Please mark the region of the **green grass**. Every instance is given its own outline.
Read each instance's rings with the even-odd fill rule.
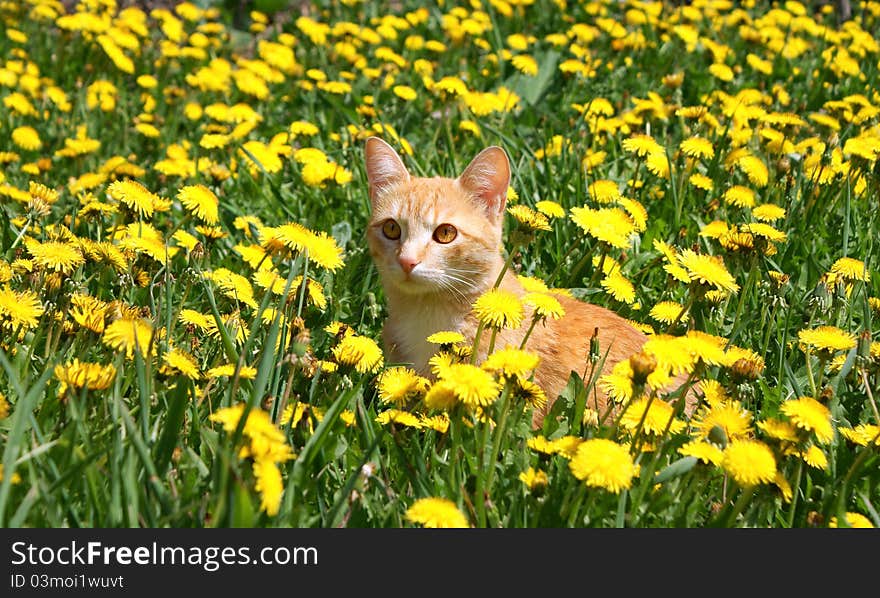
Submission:
[[[857,524],[852,512],[880,526],[877,424],[880,358],[874,323],[880,313],[877,250],[880,135],[880,48],[875,40],[880,4],[855,3],[855,20],[839,27],[833,15],[752,2],[742,8],[707,2],[690,5],[538,1],[526,7],[486,2],[483,11],[408,2],[397,12],[381,3],[332,2],[310,15],[325,31],[291,17],[265,29],[233,30],[223,14],[196,14],[194,22],[154,12],[141,32],[133,13],[107,12],[121,50],[132,62],[132,73],[90,34],[21,2],[1,5],[0,124],[0,396],[0,454],[0,527],[408,526],[407,511],[420,497],[448,498],[470,526],[797,527]],[[507,383],[487,411],[491,425],[460,404],[451,408],[446,432],[376,419],[391,407],[432,416],[417,396],[401,407],[379,400],[376,368],[360,371],[332,352],[342,341],[330,324],[340,322],[377,343],[385,313],[383,292],[363,238],[369,212],[362,141],[375,132],[400,149],[412,174],[456,176],[484,146],[502,145],[513,163],[513,205],[552,200],[566,209],[513,254],[511,267],[672,336],[700,330],[750,356],[737,364],[693,358],[690,380],[716,381],[746,424],[738,433],[701,423],[726,416],[704,403],[680,431],[648,431],[648,417],[632,426],[584,423],[586,399],[597,379],[574,377],[538,432]],[[329,234],[344,252],[342,267],[325,267],[314,249],[277,252],[264,260],[279,275],[279,293],[265,292],[238,246],[260,246],[260,226],[240,226],[244,216],[273,228],[292,222]],[[647,221],[620,250],[582,231],[568,215],[575,207],[607,208],[587,191],[596,180],[609,180],[646,210]],[[589,439],[612,439],[635,462],[639,473],[619,493],[578,480],[563,449]],[[723,194],[733,184],[753,189],[756,204],[775,204],[786,212],[772,224],[786,239],[737,249],[699,232],[713,220],[735,227],[757,222],[749,207],[731,204]],[[700,437],[720,450],[748,437],[773,455],[778,483],[736,484],[736,471],[753,465],[714,465],[681,455],[678,449]],[[679,282],[666,269],[656,242],[721,257],[739,290],[710,302],[705,284]],[[148,346],[127,355],[74,318],[77,293],[101,300],[97,319],[106,327],[134,308],[153,331]],[[759,422],[788,421],[783,405],[808,396],[828,407],[832,433],[828,443],[802,427],[790,443],[773,438]],[[211,238],[177,197],[182,187],[204,184],[219,197],[219,238]],[[425,83],[458,76],[470,92],[514,91],[519,102],[482,115],[474,103]],[[106,389],[72,385],[62,397],[57,369],[76,360],[116,367]],[[141,215],[107,189],[128,177],[168,201],[167,210]],[[848,350],[807,352],[798,333],[826,325],[840,328],[858,341]],[[670,174],[661,177],[624,142],[646,132],[664,148]],[[57,238],[83,256],[70,269],[39,261],[34,247]],[[299,148],[316,148],[351,177],[317,182]],[[633,287],[635,300],[618,301],[600,286],[613,259]],[[265,458],[278,469],[256,477],[254,456],[261,434],[291,458]],[[153,257],[133,233],[114,236],[114,227],[150,223],[161,236]],[[117,269],[89,252],[87,242],[109,241],[125,253]],[[117,88],[110,110],[89,104],[89,87],[101,79]],[[58,153],[80,128],[101,147],[74,157]],[[676,323],[662,323],[648,314],[662,300],[690,308]],[[689,160],[679,145],[694,135],[710,140],[715,155]],[[199,376],[163,366],[172,347],[192,355]],[[295,63],[260,55],[260,40],[292,44]],[[767,182],[748,173],[734,152],[740,148],[759,159],[767,169]],[[246,277],[233,293],[208,275],[221,267]],[[834,284],[831,267],[846,256],[865,265]],[[251,415],[223,426],[210,415],[243,404]],[[315,125],[317,133],[270,141],[298,120]],[[326,306],[310,298],[299,275],[322,285]],[[545,472],[546,484],[530,487],[519,478],[529,468]],[[517,71],[512,56],[533,56],[538,74]],[[114,208],[106,214],[87,213],[85,193]],[[327,88],[311,69],[350,86],[341,94]],[[230,136],[216,148],[199,144],[207,132]],[[31,322],[18,311],[29,297],[40,304]],[[718,60],[732,68],[729,82],[709,72]],[[869,426],[860,445],[843,435],[861,424]],[[31,197],[52,195],[32,182],[59,193],[44,210]],[[183,309],[202,313],[203,327],[181,320]],[[828,462],[808,465],[802,455],[811,446]],[[691,118],[677,109],[703,105],[709,117]],[[713,181],[708,192],[688,181],[694,172]],[[37,131],[39,148],[21,140],[23,126]],[[249,68],[265,80],[265,96],[244,74]],[[239,103],[251,107],[241,118],[220,115]],[[394,94],[397,84],[416,90],[412,102]],[[229,64],[211,75],[203,70],[213,58]],[[187,250],[177,231],[193,235],[200,245]],[[768,63],[769,74],[748,62],[750,52]],[[87,173],[103,174],[88,186],[74,180]],[[137,76],[154,75],[156,87],[140,87]],[[232,363],[230,375],[209,376],[208,371]],[[667,396],[647,388],[644,394],[660,405]],[[299,409],[302,418],[282,420],[285,408]],[[606,156],[590,169],[583,162],[600,151]],[[477,123],[480,136],[459,126],[462,120]],[[535,450],[539,434],[556,449]],[[814,114],[833,116],[837,130]],[[418,42],[442,42],[442,52]]]

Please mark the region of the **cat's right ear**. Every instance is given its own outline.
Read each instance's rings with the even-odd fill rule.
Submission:
[[[370,200],[374,201],[380,192],[387,187],[409,179],[410,175],[396,151],[388,143],[377,137],[373,136],[368,138],[365,145],[365,164],[369,185]]]

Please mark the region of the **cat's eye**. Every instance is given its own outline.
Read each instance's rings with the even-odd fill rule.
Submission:
[[[399,225],[396,221],[392,219],[388,219],[383,223],[382,227],[382,231],[385,237],[391,240],[396,240],[400,238],[401,234],[401,230]]]
[[[452,224],[444,223],[436,228],[433,234],[433,239],[437,242],[443,244],[447,244],[454,240],[457,236],[457,230]]]

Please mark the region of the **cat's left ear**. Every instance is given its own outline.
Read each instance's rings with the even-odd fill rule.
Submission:
[[[480,152],[471,162],[457,180],[461,187],[479,199],[484,206],[486,214],[492,222],[498,222],[504,211],[511,174],[509,161],[506,153],[501,147],[491,146]]]

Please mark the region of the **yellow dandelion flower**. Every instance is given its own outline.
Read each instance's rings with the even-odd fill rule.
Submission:
[[[721,63],[714,63],[707,68],[712,75],[721,81],[726,82],[731,82],[734,78],[734,72],[728,65]]]
[[[724,401],[728,401],[730,399],[724,387],[717,380],[705,379],[698,382],[698,387],[702,393],[705,400],[710,407],[712,407]]]
[[[422,420],[414,414],[406,411],[395,409],[390,409],[380,412],[374,420],[381,425],[387,425],[391,423],[399,424],[408,427],[419,429],[423,427]]]
[[[767,186],[769,179],[769,172],[767,167],[761,159],[755,156],[749,155],[745,155],[736,162],[737,166],[745,173],[752,184],[761,187]]]
[[[143,356],[147,356],[151,339],[154,331],[150,322],[141,318],[121,318],[106,326],[102,338],[104,344],[118,351],[124,351],[127,358],[132,359],[136,350]]]
[[[799,341],[802,347],[806,349],[813,349],[826,352],[841,351],[846,351],[856,346],[856,340],[855,336],[834,326],[821,326],[814,329],[807,329],[799,331],[798,336]]]
[[[708,442],[698,440],[694,440],[682,445],[678,450],[679,454],[696,458],[706,464],[711,464],[716,466],[720,466],[723,460],[723,451],[718,447]]]
[[[410,400],[415,399],[424,394],[428,386],[428,381],[409,368],[401,367],[394,367],[381,373],[377,382],[378,396],[384,403],[393,403],[397,405],[404,405]]]
[[[630,236],[636,232],[635,224],[626,212],[619,208],[604,208],[596,210],[588,207],[576,207],[571,209],[571,218],[583,231],[591,236],[616,248],[627,249],[630,244]]]
[[[13,129],[11,135],[12,141],[19,147],[28,151],[39,151],[43,146],[38,133],[33,127],[27,126],[20,126]]]
[[[474,313],[483,325],[497,329],[510,328],[518,328],[523,320],[524,314],[522,304],[517,296],[511,292],[500,289],[491,289],[476,300],[473,306]]]
[[[800,458],[812,468],[827,471],[829,465],[827,456],[825,454],[817,445],[811,445],[807,450],[799,453]]]
[[[612,203],[620,200],[622,196],[617,183],[613,181],[604,179],[595,181],[588,186],[588,193],[593,200],[602,203]]]
[[[452,501],[442,498],[420,498],[406,511],[405,518],[409,521],[427,528],[469,528],[468,520]]]
[[[871,444],[880,446],[880,426],[869,424],[860,424],[851,429],[845,427],[839,428],[840,433],[852,443],[862,446],[867,446]]]
[[[556,320],[561,318],[565,315],[565,311],[558,299],[544,292],[528,292],[522,298],[523,304],[533,308],[535,317],[544,319],[548,318]]]
[[[678,257],[680,264],[686,271],[690,280],[714,287],[719,290],[730,292],[736,292],[739,288],[734,279],[725,266],[721,257],[695,253],[693,250],[688,249],[681,252]]]
[[[757,423],[757,427],[769,437],[774,439],[792,443],[798,442],[799,438],[797,429],[790,421],[786,421],[774,418],[768,418]]]
[[[601,488],[616,494],[623,490],[631,487],[633,477],[637,475],[639,468],[634,463],[627,448],[610,440],[599,438],[595,438],[580,443],[569,465],[572,472],[575,477],[585,482],[587,486]]]
[[[554,218],[562,217],[566,214],[564,208],[556,202],[549,200],[541,200],[536,203],[536,209],[543,214],[549,217]]]
[[[471,407],[484,407],[490,405],[497,399],[500,389],[499,385],[493,376],[484,370],[476,366],[468,364],[451,364],[441,372],[442,380],[451,384],[454,393],[459,401]]]
[[[544,231],[548,231],[552,230],[549,224],[548,218],[544,214],[537,212],[527,206],[520,204],[510,206],[506,209],[514,218],[519,223],[525,228],[529,230],[536,231],[540,230]]]
[[[532,467],[530,467],[525,471],[519,474],[519,480],[523,482],[529,490],[534,491],[545,488],[549,482],[547,474],[542,470],[536,470]]]
[[[276,463],[268,459],[256,459],[253,464],[253,471],[255,479],[255,488],[260,494],[260,507],[268,516],[273,516],[277,515],[280,509],[282,496],[284,488],[281,472]]]
[[[772,483],[775,479],[777,471],[776,466],[776,460],[771,449],[762,442],[748,439],[738,439],[732,441],[724,450],[722,466],[735,482],[741,486],[750,487],[760,484]]]
[[[477,137],[481,137],[481,131],[478,124],[471,120],[464,119],[459,122],[459,129],[466,131],[472,134]]]
[[[92,390],[102,390],[108,388],[115,378],[116,368],[111,364],[104,365],[99,363],[80,362],[76,357],[71,363],[55,366],[54,374],[60,383],[58,394],[63,397],[66,393],[68,386],[76,389],[85,388]]]
[[[186,209],[199,218],[210,225],[214,225],[219,222],[218,209],[219,205],[219,201],[215,193],[203,185],[192,185],[181,188],[177,196]]]
[[[142,216],[151,217],[157,204],[161,203],[161,199],[155,194],[151,192],[138,182],[130,180],[124,180],[111,183],[107,190],[108,194],[114,199],[124,204],[129,208]]]
[[[752,208],[755,204],[755,192],[750,188],[738,185],[734,185],[727,189],[721,197],[728,203],[740,207]]]
[[[752,208],[752,216],[758,220],[766,222],[771,222],[785,217],[786,212],[784,208],[771,204],[762,204]]]
[[[524,74],[530,76],[536,76],[539,70],[537,62],[531,56],[524,54],[514,56],[511,60],[511,62],[515,68]]]
[[[179,373],[192,380],[199,380],[201,376],[199,372],[198,364],[193,356],[186,352],[179,349],[173,349],[165,354],[163,359],[164,363],[165,373]]]
[[[850,528],[873,528],[875,527],[867,517],[859,513],[851,512],[845,512],[845,518],[846,522]],[[839,522],[836,516],[832,516],[828,525],[829,528],[839,528]]]
[[[642,430],[647,433],[657,435],[662,435],[669,425],[669,432],[674,435],[684,429],[685,425],[683,421],[674,419],[674,408],[668,403],[659,399],[651,399],[646,396],[631,403],[620,419],[620,425],[625,429],[634,433],[641,423]]]
[[[516,400],[524,402],[529,407],[542,409],[547,403],[547,397],[545,392],[539,385],[532,381],[522,377],[517,377],[516,384],[512,390],[512,395]]]
[[[755,236],[763,238],[775,243],[781,242],[787,240],[787,235],[783,232],[778,230],[766,223],[748,223],[740,225],[740,230]]]
[[[428,336],[426,340],[431,343],[443,345],[446,344],[457,344],[465,341],[465,337],[460,332],[452,331],[439,331]]]
[[[34,264],[46,270],[69,274],[85,262],[85,260],[79,247],[67,242],[48,241],[43,243],[28,240],[25,244],[33,259]]]
[[[711,191],[714,187],[714,183],[712,179],[707,176],[700,173],[693,173],[688,179],[690,184],[695,187],[702,190],[707,191]]]
[[[784,401],[779,408],[791,421],[798,428],[814,433],[818,442],[822,444],[829,444],[833,438],[833,430],[830,410],[824,405],[811,397],[799,397],[801,398]]]
[[[622,145],[623,149],[636,154],[641,157],[657,154],[665,156],[665,148],[661,145],[651,136],[642,134],[638,134],[623,140]]]
[[[13,472],[12,476],[10,478],[11,484],[17,484],[21,483],[21,476],[17,472]],[[0,463],[0,481],[4,480],[3,479],[4,473],[3,469],[4,467],[2,463]]]
[[[600,283],[602,287],[615,299],[630,305],[635,302],[636,296],[635,289],[631,282],[617,269],[602,279]]]
[[[424,399],[424,403],[429,409],[448,410],[452,408],[456,403],[458,399],[455,393],[455,388],[453,383],[448,381],[440,380],[431,386],[425,395]]]
[[[235,376],[236,368],[236,364],[228,363],[230,364],[224,364],[211,368],[205,372],[206,377],[210,378],[231,377]],[[256,378],[257,372],[257,368],[250,366],[242,365],[238,372],[238,377],[242,379],[252,379]]]
[[[205,277],[213,281],[224,295],[232,299],[240,302],[253,308],[259,307],[253,295],[253,289],[247,278],[239,274],[233,272],[225,268],[219,268],[211,272],[205,273]]]
[[[392,90],[394,94],[405,101],[411,101],[417,98],[418,96],[417,92],[411,87],[404,85],[395,85]]]
[[[276,228],[264,227],[261,232],[263,239],[263,246],[270,251],[277,251],[283,248],[300,252],[307,251],[309,259],[322,267],[332,271],[339,269],[343,265],[342,256],[342,250],[336,243],[335,239],[323,232],[316,233],[303,226],[296,223],[289,223]]]
[[[212,318],[195,310],[189,309],[182,309],[178,318],[179,321],[187,325],[195,327],[203,331],[207,331],[215,324]]]
[[[664,324],[670,324],[677,320],[686,319],[687,312],[682,316],[683,306],[678,303],[670,301],[663,301],[656,304],[649,312],[650,317]]]
[[[844,279],[850,281],[860,280],[866,282],[870,281],[870,275],[863,261],[848,257],[842,257],[835,261],[828,272],[839,276]]]
[[[669,179],[671,170],[668,156],[664,153],[652,153],[647,156],[646,165],[649,171],[656,176],[662,178]]]
[[[702,412],[695,416],[694,421],[695,431],[698,438],[714,440],[720,432],[726,441],[743,438],[749,435],[751,431],[752,416],[751,412],[744,408],[739,401],[718,401]]]
[[[444,414],[439,414],[431,417],[421,416],[420,419],[421,425],[423,429],[431,429],[444,435],[448,430],[450,423],[448,415]]]
[[[87,295],[77,294],[71,297],[71,308],[69,312],[72,319],[81,327],[99,334],[103,333],[105,326],[105,318],[109,304]]]
[[[694,136],[683,141],[680,145],[682,152],[691,157],[700,158],[705,160],[714,158],[715,153],[714,148],[709,140],[698,136]]]
[[[484,370],[495,373],[501,373],[507,376],[516,377],[525,377],[538,366],[540,359],[537,354],[508,346],[503,349],[496,350],[480,365]]]
[[[383,354],[377,343],[369,338],[356,335],[350,335],[343,338],[332,350],[334,358],[339,364],[353,366],[359,373],[372,373],[378,371],[384,363]]]

